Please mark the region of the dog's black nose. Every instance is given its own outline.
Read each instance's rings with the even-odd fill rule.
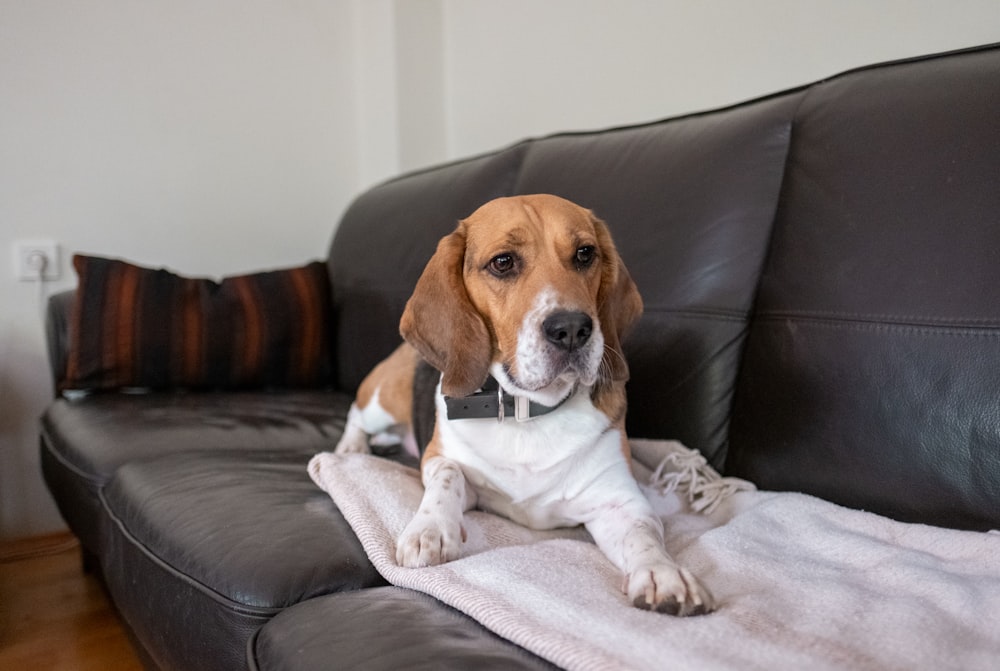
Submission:
[[[592,319],[584,313],[575,311],[560,311],[552,314],[543,321],[542,328],[548,341],[562,349],[571,352],[583,345],[589,340],[593,329]]]

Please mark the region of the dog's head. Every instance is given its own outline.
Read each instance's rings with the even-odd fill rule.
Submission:
[[[482,206],[442,240],[420,278],[401,320],[401,333],[429,363],[442,372],[442,392],[449,396],[466,396],[482,386],[488,374],[493,374],[508,393],[522,395],[542,404],[556,405],[579,383],[586,385],[625,382],[629,372],[620,343],[643,310],[639,294],[616,250],[605,224],[589,211],[557,196],[538,195],[496,199]]]

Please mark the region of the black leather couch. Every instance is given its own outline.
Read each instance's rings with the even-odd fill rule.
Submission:
[[[335,446],[352,395],[366,371],[398,343],[397,323],[407,297],[437,240],[484,201],[504,195],[550,191],[590,207],[608,222],[645,300],[646,312],[626,347],[632,367],[628,429],[636,437],[673,437],[701,451],[717,469],[768,489],[801,491],[903,520],[976,530],[1000,525],[1000,44],[865,68],[731,107],[632,127],[550,136],[394,179],[359,196],[338,226],[328,257],[335,327],[335,370],[325,389],[222,392],[163,390],[143,394],[97,393],[78,399],[56,398],[41,419],[41,452],[45,479],[70,528],[79,536],[90,565],[99,569],[144,659],[152,669],[545,668],[545,663],[428,597],[385,585],[326,494],[311,483],[304,467],[311,454]],[[49,329],[54,378],[64,377],[71,292],[51,301]]]

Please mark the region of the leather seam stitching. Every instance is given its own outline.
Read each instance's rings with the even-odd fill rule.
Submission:
[[[759,316],[761,322],[792,322],[821,328],[871,332],[886,331],[903,332],[913,334],[944,336],[1000,338],[1000,325],[966,326],[957,323],[945,324],[931,324],[909,323],[900,321],[884,322],[857,320],[809,318],[781,315]]]

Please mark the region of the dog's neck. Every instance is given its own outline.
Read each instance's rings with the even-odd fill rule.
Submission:
[[[518,422],[524,422],[551,413],[559,408],[576,393],[575,389],[553,407],[530,401],[527,397],[507,394],[493,377],[489,376],[480,391],[464,397],[445,397],[448,420],[469,419],[484,419],[495,418],[499,423],[512,418]]]

